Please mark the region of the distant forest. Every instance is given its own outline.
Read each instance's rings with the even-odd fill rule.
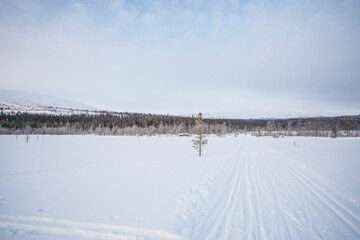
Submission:
[[[1,112],[0,117],[0,134],[33,135],[45,134],[60,135],[80,135],[84,134],[107,135],[141,135],[174,134],[187,133],[191,135],[194,131],[196,117],[189,117],[166,115],[145,114],[137,113],[109,113],[58,115],[23,113],[7,113]],[[232,134],[249,133],[259,136],[271,136],[275,137],[284,136],[321,136],[325,137],[350,136],[359,136],[360,124],[360,115],[354,116],[327,117],[307,118],[275,119],[204,119],[206,126],[206,133],[219,135]]]

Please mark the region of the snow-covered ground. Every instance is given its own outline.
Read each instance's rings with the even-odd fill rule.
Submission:
[[[94,115],[98,115],[104,113],[99,111],[77,110],[79,109],[66,108],[54,107],[40,106],[20,105],[16,104],[1,102],[0,100],[0,108],[1,112],[6,113],[10,113],[14,114],[19,113],[40,114],[57,115],[68,115],[79,114]]]
[[[70,109],[91,110],[89,111],[97,110],[96,108],[89,106],[85,104],[52,96],[41,94],[29,93],[21,92],[10,90],[0,88],[0,102],[3,103],[18,105],[29,107],[29,106],[36,107],[40,107],[44,108],[46,107],[51,108]]]
[[[192,147],[191,138],[169,137],[52,136],[31,136],[28,144],[24,136],[0,136],[0,239],[360,239],[360,173],[360,139],[291,138],[259,138],[244,135],[237,137],[209,137],[209,144],[205,147],[204,156],[199,158]]]

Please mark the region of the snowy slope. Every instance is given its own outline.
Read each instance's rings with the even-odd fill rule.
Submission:
[[[52,107],[44,106],[35,106],[21,105],[8,103],[4,103],[0,102],[0,108],[1,112],[6,113],[21,113],[40,114],[61,115],[85,114],[90,115],[98,115],[102,113],[103,112],[97,111],[81,110],[69,108]]]
[[[360,239],[360,191],[353,191],[360,183],[360,139],[301,138],[297,148],[293,145],[294,138],[275,139],[246,136],[218,138],[209,136],[209,143],[205,148],[204,157],[199,158],[191,147],[191,138],[161,137],[39,136],[31,136],[28,144],[23,136],[0,136],[0,239],[197,239]],[[326,154],[326,171],[319,168],[324,159],[318,158]],[[331,146],[331,155],[326,147],[311,148],[312,154],[308,154],[309,146]],[[341,172],[335,177],[326,177],[330,170]],[[350,184],[350,178],[354,187],[343,187]],[[350,165],[355,171],[346,171]],[[344,155],[344,143],[348,153]],[[343,157],[349,158],[344,162]]]
[[[15,91],[10,90],[0,89],[0,102],[4,103],[20,105],[28,106],[41,107],[67,108],[68,109],[91,110],[96,110],[96,108],[80,103],[68,100],[62,99],[57,97],[46,95],[27,93]]]

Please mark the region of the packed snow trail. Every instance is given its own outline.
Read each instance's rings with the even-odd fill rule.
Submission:
[[[359,209],[347,199],[343,198],[333,190],[334,186],[322,182],[311,171],[295,161],[262,144],[250,137],[242,137],[238,153],[235,154],[233,171],[222,193],[216,202],[210,205],[209,209],[201,221],[193,229],[189,238],[202,240],[209,239],[360,239],[360,220]]]

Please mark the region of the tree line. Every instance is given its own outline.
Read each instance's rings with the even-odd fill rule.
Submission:
[[[109,112],[94,114],[90,114],[86,113],[82,114],[60,115],[24,113],[18,112],[0,112],[0,134],[42,134],[65,135],[95,134],[98,135],[139,135],[178,134],[183,133],[194,134],[196,131],[196,122],[197,116],[190,117],[182,116],[152,114],[134,113],[113,113]],[[236,135],[250,132],[254,135],[261,136],[271,136],[276,137],[285,135],[288,136],[321,136],[325,137],[332,136],[359,136],[360,124],[360,115],[354,116],[327,117],[309,118],[273,119],[214,119],[216,118],[203,119],[204,124],[205,134],[216,134],[220,136],[231,133]]]

